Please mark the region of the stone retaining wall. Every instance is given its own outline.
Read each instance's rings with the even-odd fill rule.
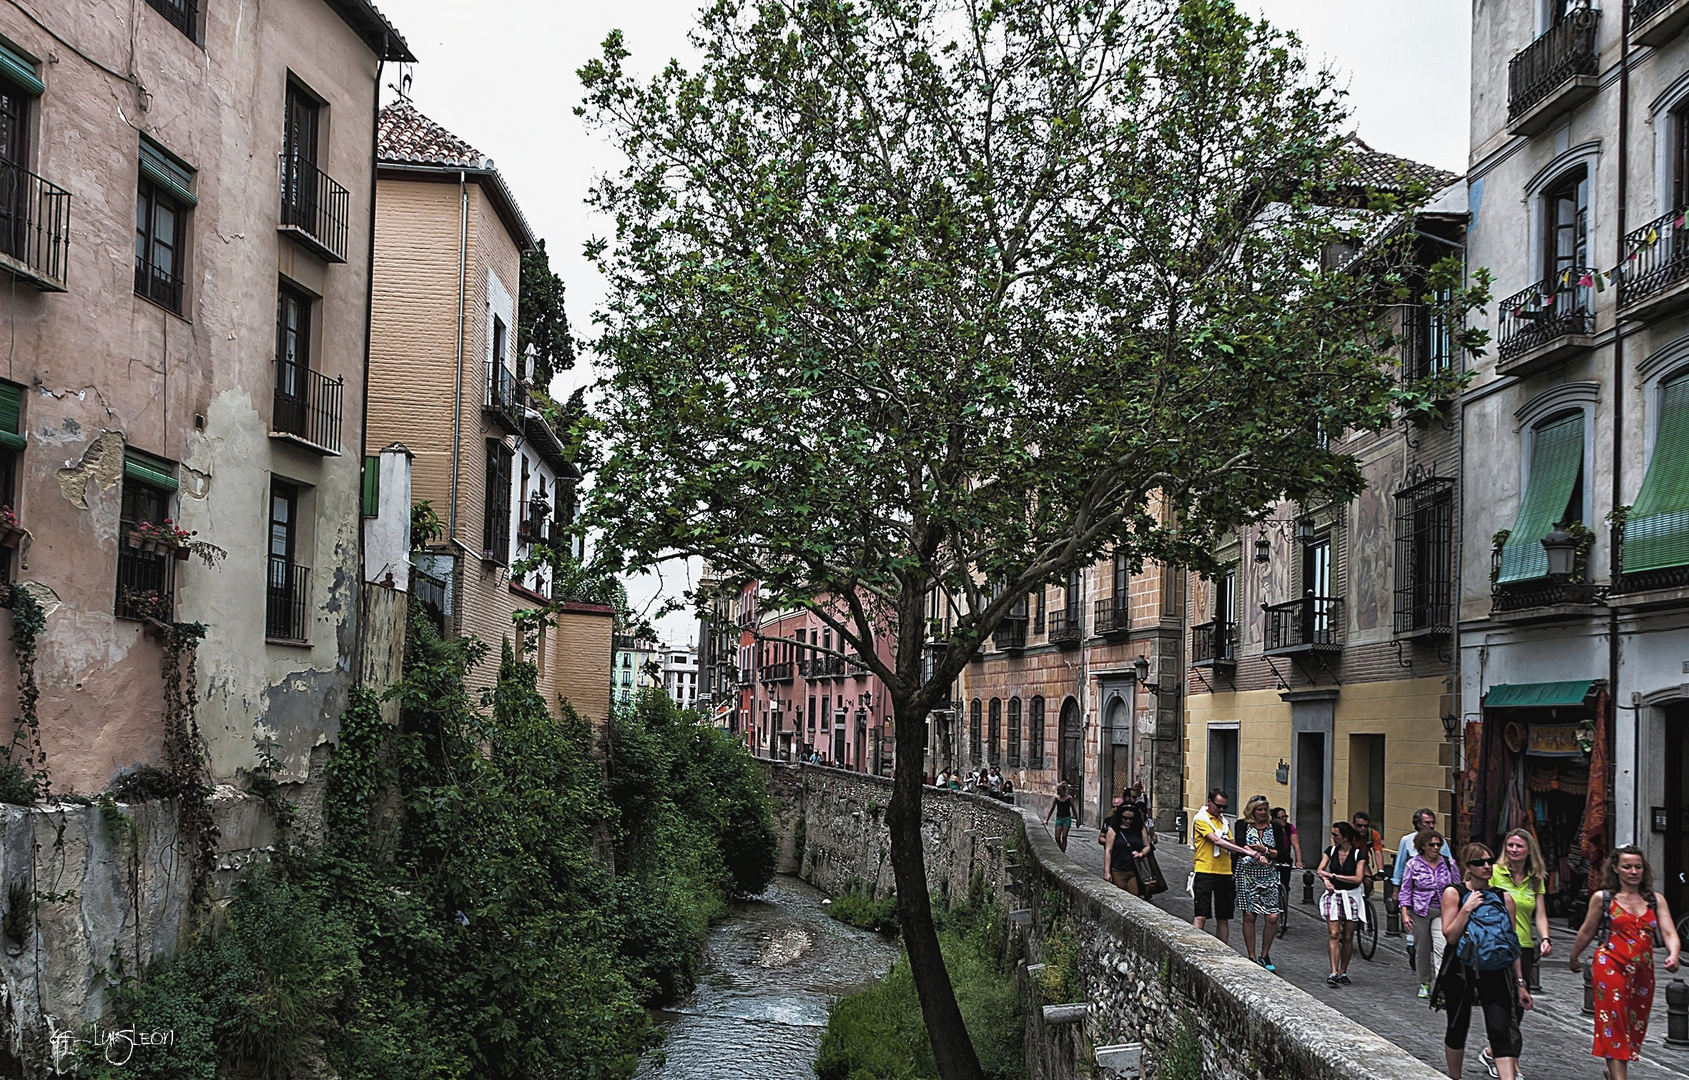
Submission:
[[[1032,960],[1046,957],[1046,941],[1056,934],[1077,942],[1077,997],[1087,1005],[1082,1023],[1045,1025],[1040,980],[1029,978],[1028,1065],[1033,1080],[1059,1080],[1088,1075],[1108,1080],[1139,1075],[1096,1065],[1096,1047],[1142,1042],[1142,1076],[1164,1080],[1433,1080],[1442,1074],[1201,932],[1085,871],[1058,849],[1034,814],[982,796],[926,789],[921,810],[929,886],[934,897],[963,896],[976,873],[1008,907],[1025,910],[1021,924]],[[858,883],[882,896],[893,889],[884,809],[892,787],[887,779],[815,766],[769,765],[770,787],[796,869],[813,884],[834,894]],[[1201,1051],[1202,1076],[1178,1076],[1161,1067],[1182,1026]]]

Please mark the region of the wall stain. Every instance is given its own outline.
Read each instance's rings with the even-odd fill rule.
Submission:
[[[91,480],[99,490],[107,490],[115,486],[122,477],[125,441],[122,432],[106,430],[88,446],[78,464],[59,469],[57,475],[61,491],[65,498],[80,510],[89,509],[86,499],[88,485]]]

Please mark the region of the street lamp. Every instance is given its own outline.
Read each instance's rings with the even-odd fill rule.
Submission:
[[[1255,561],[1259,564],[1265,564],[1271,561],[1271,542],[1267,536],[1264,526],[1260,531],[1254,544],[1255,552]]]
[[[1549,577],[1569,578],[1574,570],[1575,558],[1579,544],[1578,538],[1566,529],[1566,522],[1559,522],[1551,532],[1540,541],[1546,553]]]
[[[1149,681],[1149,672],[1150,666],[1146,656],[1141,654],[1132,666],[1138,682],[1148,693],[1159,698],[1161,687]]]

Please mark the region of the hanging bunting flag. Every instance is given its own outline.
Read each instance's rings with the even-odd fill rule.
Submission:
[[[1674,228],[1680,229],[1684,227],[1686,218],[1689,214],[1685,212],[1680,212],[1675,218],[1672,223]]]
[[[1659,234],[1656,228],[1650,228],[1646,238],[1647,242],[1650,247],[1656,244],[1659,238]]]
[[[1595,285],[1595,276],[1594,272],[1586,272],[1584,276],[1577,283],[1579,288],[1588,288]]]

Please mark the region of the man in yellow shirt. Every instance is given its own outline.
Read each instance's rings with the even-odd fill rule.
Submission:
[[[1229,837],[1229,830],[1224,814],[1229,801],[1224,790],[1216,788],[1209,793],[1206,805],[1193,819],[1194,880],[1195,928],[1203,931],[1210,916],[1216,920],[1216,937],[1229,944],[1229,924],[1235,912],[1235,886],[1233,876],[1233,855],[1248,857],[1262,863],[1266,862],[1265,856],[1235,843]]]

